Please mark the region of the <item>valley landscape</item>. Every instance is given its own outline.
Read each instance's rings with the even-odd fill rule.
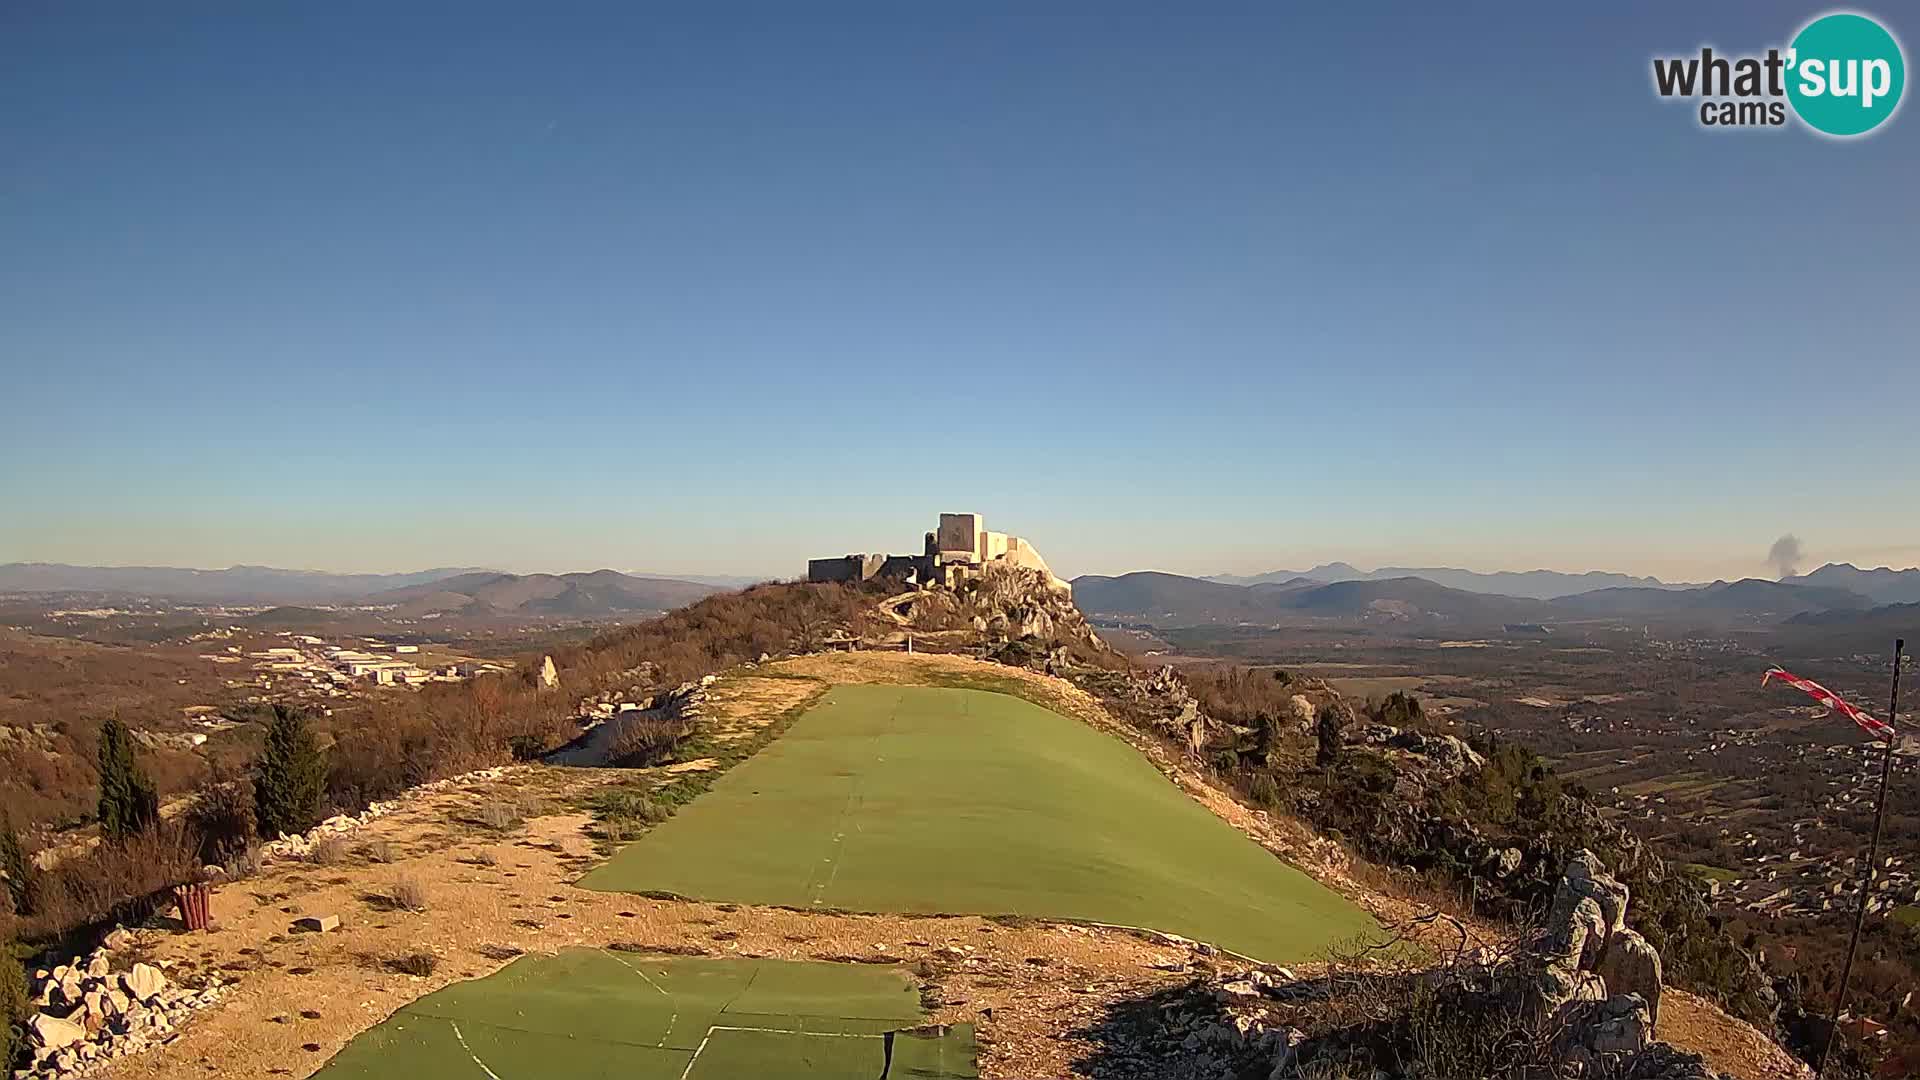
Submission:
[[[1317,1006],[1282,1046],[1263,1027],[1290,996],[1285,973],[1420,964],[1448,920],[1482,951],[1525,938],[1574,843],[1632,871],[1640,930],[1665,951],[1665,1037],[1737,1076],[1794,1076],[1788,1047],[1817,1038],[1817,1001],[1833,990],[1869,802],[1870,746],[1798,700],[1761,692],[1758,675],[1775,663],[1819,672],[1861,698],[1885,675],[1884,656],[1804,651],[1820,627],[1903,609],[1818,584],[1608,585],[1565,602],[1457,589],[1412,576],[1238,584],[1151,573],[1066,582],[992,554],[1021,540],[946,551],[946,520],[904,576],[727,589],[654,581],[631,604],[694,596],[691,606],[648,621],[520,610],[545,598],[613,595],[607,575],[452,574],[340,602],[370,636],[341,635],[335,610],[302,624],[283,594],[249,594],[288,621],[259,624],[207,597],[94,593],[124,615],[74,615],[72,592],[13,593],[8,649],[10,742],[9,816],[39,865],[21,913],[48,932],[124,926],[105,964],[147,963],[223,1002],[162,1033],[105,1017],[98,1038],[34,1051],[48,1077],[113,1066],[128,1075],[247,1074],[286,1054],[323,1076],[397,1077],[467,1059],[504,1078],[540,1066],[566,1074],[843,1076],[896,1060],[914,1076],[1238,1076],[1254,1062],[1351,1053],[1344,1028],[1306,1034],[1345,1006]],[[85,750],[104,713],[130,725],[178,839],[213,854],[214,935],[181,934],[164,888],[92,906],[53,908],[112,846],[84,847],[95,775]],[[278,710],[304,717],[330,762],[304,837],[202,834],[260,759]],[[1853,984],[1888,1033],[1852,1052],[1897,1062],[1912,1038],[1905,990],[1920,957],[1914,878],[1899,855],[1875,881],[1869,963]],[[1258,1019],[1165,1045],[1129,1016],[1129,1000],[1231,982],[1250,969]],[[1434,795],[1496,790],[1495,773],[1522,798],[1573,799],[1538,822],[1470,808],[1448,841],[1422,834],[1462,811]],[[1896,787],[1889,851],[1920,837],[1920,804]],[[1337,736],[1355,749],[1327,759],[1325,716],[1384,719]],[[448,674],[415,682],[378,672],[444,664]],[[293,1007],[370,994],[359,1010]],[[1370,763],[1405,773],[1377,796]],[[841,560],[815,560],[815,577],[843,577]],[[1499,959],[1474,978],[1516,978]],[[1731,1043],[1712,1029],[1756,1023]]]
[[[944,5],[61,4],[0,4],[0,1080],[1915,1080],[1920,1077],[1920,507],[1911,497],[1916,149],[1900,13],[1771,5]]]

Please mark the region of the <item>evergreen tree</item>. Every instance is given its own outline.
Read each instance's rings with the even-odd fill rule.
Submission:
[[[36,868],[27,854],[21,838],[10,820],[0,819],[0,874],[5,875],[7,895],[14,913],[28,912],[33,875]]]
[[[117,717],[111,717],[103,724],[100,736],[98,766],[100,785],[98,815],[103,837],[113,840],[123,840],[144,831],[156,821],[158,816],[158,797],[154,785],[135,763],[131,735]]]
[[[1379,721],[1398,728],[1415,727],[1424,721],[1424,708],[1418,699],[1404,692],[1396,691],[1385,699],[1379,709]]]
[[[1254,756],[1258,764],[1263,768],[1269,764],[1280,743],[1281,725],[1277,717],[1263,709],[1255,716],[1253,724],[1255,731]]]
[[[302,712],[277,704],[267,730],[265,749],[255,771],[255,818],[259,836],[267,838],[304,832],[317,822],[324,794],[327,770],[325,758]]]
[[[1343,753],[1343,739],[1348,717],[1344,706],[1337,702],[1330,702],[1321,708],[1318,715],[1316,730],[1318,745],[1316,760],[1320,767],[1330,767],[1339,761]]]
[[[0,939],[0,1069],[11,1069],[26,1056],[27,1043],[25,1021],[29,1013],[29,992],[24,969],[16,954],[15,943],[10,935]]]

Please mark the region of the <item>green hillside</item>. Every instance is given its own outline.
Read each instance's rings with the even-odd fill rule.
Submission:
[[[634,892],[664,891],[702,900],[866,911],[1024,915],[1146,927],[1192,937],[1274,963],[1304,959],[1376,929],[1366,913],[1264,850],[1185,795],[1128,745],[1014,696],[937,687],[838,686],[771,746],[722,777],[710,791],[581,881],[585,887]]]

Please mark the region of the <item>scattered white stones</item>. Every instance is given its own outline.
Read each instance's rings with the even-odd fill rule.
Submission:
[[[366,809],[355,815],[335,815],[301,836],[282,833],[277,839],[263,844],[260,850],[263,861],[306,858],[316,843],[351,832],[379,818],[384,817],[423,797],[450,789],[470,787],[480,783],[496,781],[507,775],[506,767],[493,767],[474,771],[451,778],[430,782],[411,788],[394,800],[372,802]]]
[[[26,1025],[36,1045],[57,1050],[86,1039],[87,1031],[85,1027],[72,1021],[43,1013],[32,1016]]]
[[[156,968],[143,963],[136,963],[131,970],[121,976],[121,986],[132,999],[144,1003],[151,1004],[167,986],[166,977]]]
[[[115,974],[109,950],[103,947],[81,961],[36,972],[35,1004],[39,1009],[25,1023],[32,1052],[31,1067],[13,1072],[14,1080],[57,1080],[91,1074],[110,1061],[171,1040],[193,1011],[212,1005],[226,995],[227,988],[216,974],[200,989],[173,985],[159,967],[137,962],[129,969]],[[130,936],[118,930],[107,939],[124,945]]]

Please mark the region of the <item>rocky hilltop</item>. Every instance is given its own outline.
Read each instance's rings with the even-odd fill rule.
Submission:
[[[900,628],[950,632],[958,620],[975,633],[968,647],[977,655],[1066,679],[1097,698],[1110,714],[1251,806],[1298,818],[1340,841],[1347,852],[1381,862],[1426,887],[1444,879],[1467,894],[1452,910],[1428,908],[1432,919],[1475,926],[1481,945],[1429,970],[1365,976],[1357,985],[1396,990],[1372,1010],[1446,1000],[1447,1012],[1501,1026],[1510,1041],[1530,1047],[1529,1068],[1498,1075],[1634,1077],[1711,1075],[1698,1057],[1655,1040],[1664,983],[1673,977],[1768,1031],[1782,1011],[1779,991],[1751,955],[1722,933],[1697,885],[1525,751],[1490,739],[1476,746],[1424,715],[1416,700],[1395,695],[1379,708],[1348,701],[1322,681],[1277,672],[1254,682],[1247,673],[1138,667],[1107,647],[1067,596],[1015,574],[982,579],[950,594],[929,590],[888,601]],[[1258,977],[1221,976],[1205,986],[1207,999],[1285,1002],[1289,1028],[1248,1026],[1244,1014],[1214,1018],[1235,1034],[1223,1043],[1217,1026],[1198,1043],[1235,1051],[1221,1057],[1234,1067],[1274,1050],[1275,1078],[1328,1063],[1362,1041],[1354,1030],[1311,1021],[1312,1008],[1342,1003],[1323,978],[1292,982],[1271,973]],[[1187,1031],[1169,1061],[1195,1050],[1195,1032]],[[1420,1076],[1420,1071],[1383,1068],[1374,1076]],[[1630,925],[1628,898],[1641,897]]]
[[[1345,1075],[1462,1077],[1492,1075],[1604,1077],[1613,1080],[1716,1080],[1705,1059],[1654,1039],[1663,989],[1659,955],[1625,923],[1629,891],[1602,869],[1591,852],[1583,852],[1567,865],[1549,921],[1538,935],[1510,952],[1468,947],[1466,931],[1439,964],[1380,967],[1353,963],[1305,978],[1285,968],[1225,969],[1158,996],[1153,1005],[1116,1020],[1098,1064],[1119,1074],[1204,1078],[1264,1077],[1268,1080]]]

